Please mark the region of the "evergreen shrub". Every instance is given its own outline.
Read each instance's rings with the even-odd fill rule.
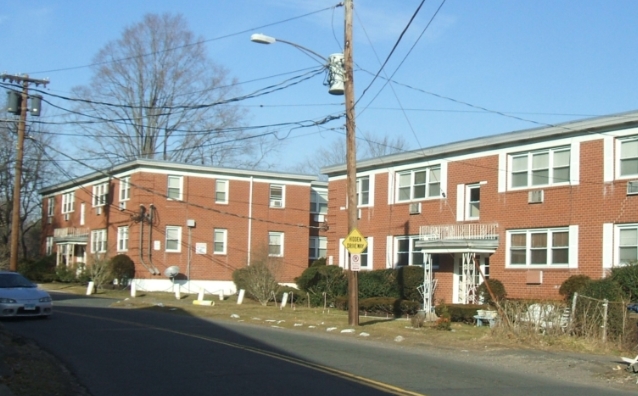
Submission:
[[[495,305],[495,303],[504,300],[507,296],[506,290],[502,282],[497,279],[492,278],[488,278],[486,281],[479,285],[477,289],[477,294],[479,298],[483,303],[491,305]],[[496,300],[497,301],[493,301],[492,297],[488,291],[487,284],[488,284]]]
[[[573,297],[574,293],[581,293],[582,291],[591,280],[590,276],[584,275],[572,275],[564,281],[561,285],[559,290],[559,294],[565,298],[565,300],[570,301]]]

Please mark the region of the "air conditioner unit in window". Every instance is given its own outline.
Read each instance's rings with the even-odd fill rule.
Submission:
[[[544,190],[532,190],[534,191],[529,191],[528,196],[528,203],[540,203],[544,202]]]
[[[272,207],[277,208],[281,208],[282,206],[282,201],[280,200],[271,200],[270,205]]]
[[[53,219],[50,215],[47,219],[47,224],[52,224],[52,219]]]
[[[96,209],[96,213],[97,215],[101,215],[102,211],[102,207],[97,207]]]
[[[357,219],[361,219],[362,215],[362,211],[363,210],[359,209],[357,211]]]
[[[322,223],[325,221],[325,215],[319,214],[315,214],[314,217],[315,222]]]
[[[415,203],[410,203],[409,206],[409,214],[411,215],[416,214],[420,214],[421,212],[421,203],[419,202]]]
[[[638,194],[638,180],[634,180],[632,181],[628,181],[627,184],[627,195],[633,195]]]
[[[70,216],[70,214],[69,213],[65,213],[64,216],[64,220],[67,221],[69,220]]]
[[[126,209],[126,201],[120,201],[119,206],[119,210],[121,210],[121,211]]]

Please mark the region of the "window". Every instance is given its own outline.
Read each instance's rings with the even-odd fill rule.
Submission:
[[[480,185],[468,185],[467,188],[467,219],[478,219],[480,214]]]
[[[619,253],[618,251],[619,263],[623,265],[634,262],[638,260],[638,227],[634,226],[635,227],[624,227],[619,229],[619,241],[618,245]]]
[[[284,207],[284,185],[270,184],[269,206],[272,208],[280,208]]]
[[[121,201],[125,201],[130,199],[130,177],[125,177],[120,179],[119,192],[119,200]]]
[[[365,250],[360,254],[360,270],[373,270],[373,251],[374,253],[373,244],[373,237],[366,237],[367,246]],[[339,253],[338,264],[340,267],[345,269],[350,268],[350,254],[343,245],[344,239],[339,239]]]
[[[48,217],[52,217],[54,214],[54,208],[55,198],[53,197],[49,197],[47,200],[47,215]]]
[[[275,256],[279,257],[283,256],[284,248],[283,244],[284,242],[284,234],[281,232],[269,232],[269,256]]]
[[[327,237],[310,237],[309,254],[309,259],[316,259],[324,257],[327,257]]]
[[[182,176],[174,176],[168,175],[167,195],[168,199],[177,200],[182,200],[182,186],[183,180]]]
[[[93,186],[93,207],[100,207],[105,205],[106,203],[108,192],[108,183],[104,183],[97,185]]]
[[[62,195],[62,214],[70,213],[74,211],[74,192],[69,192],[71,193],[66,193]]]
[[[216,180],[215,199],[216,203],[228,203],[228,181],[226,180]]]
[[[53,252],[53,237],[49,236],[51,237],[46,237],[46,241],[45,254],[47,255],[51,255]]]
[[[166,229],[165,252],[181,252],[181,234],[182,228],[178,226],[167,226]]]
[[[215,229],[214,232],[213,250],[214,254],[226,254],[227,250],[227,229]]]
[[[328,193],[324,191],[319,192],[319,191],[312,190],[311,195],[310,212],[316,214],[327,214],[328,206]]]
[[[512,267],[527,266],[531,267],[546,266],[567,266],[569,263],[569,229],[541,229],[539,230],[532,230],[508,231],[509,255],[509,265]]]
[[[627,176],[638,175],[638,138],[634,137],[634,138],[620,141],[620,176]]]
[[[361,177],[356,180],[356,188],[357,202],[357,206],[369,205],[369,195],[370,183],[369,176],[364,176],[366,177]]]
[[[117,251],[119,252],[123,252],[128,251],[129,233],[129,228],[128,226],[124,226],[122,227],[118,227],[117,238]]]
[[[400,202],[436,197],[440,197],[441,193],[441,170],[440,166],[407,171],[398,173],[397,184],[397,200]]]
[[[106,229],[97,230],[91,231],[91,253],[102,253],[106,252],[107,248],[107,234]]]
[[[424,265],[424,255],[422,251],[415,246],[420,236],[408,236],[406,237],[399,237],[395,238],[395,247],[396,255],[395,266]]]
[[[519,188],[569,183],[570,179],[570,148],[559,148],[513,155],[511,157],[511,188]]]

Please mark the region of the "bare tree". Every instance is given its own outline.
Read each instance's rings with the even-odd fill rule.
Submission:
[[[33,244],[34,234],[40,227],[42,205],[38,191],[43,188],[45,183],[50,184],[54,182],[54,175],[52,171],[52,164],[46,156],[43,150],[43,144],[50,144],[51,136],[40,133],[37,129],[30,126],[27,130],[27,138],[24,143],[24,152],[20,199],[20,257],[25,258],[39,256],[39,243]],[[5,121],[0,124],[0,176],[0,268],[6,267],[9,261],[12,215],[12,209],[16,154],[15,150],[17,139],[16,132],[17,124],[9,121]]]
[[[75,87],[72,92],[80,99],[74,109],[74,117],[92,140],[92,145],[82,143],[82,150],[113,164],[140,158],[153,158],[180,162],[230,166],[255,167],[259,164],[249,160],[257,142],[241,129],[241,125],[245,112],[231,101],[239,93],[234,80],[229,78],[228,71],[208,58],[203,38],[195,36],[189,29],[183,16],[178,14],[148,14],[140,22],[125,28],[120,38],[105,45],[93,59],[93,77],[88,85]]]
[[[406,150],[407,142],[401,135],[391,136],[387,135],[379,136],[369,132],[361,132],[356,141],[357,157],[358,160],[378,157],[391,154],[402,152]],[[316,174],[320,174],[320,169],[327,166],[346,163],[346,147],[344,139],[335,139],[324,145],[319,146],[314,155],[306,158],[303,162],[295,166],[294,170],[299,172]]]

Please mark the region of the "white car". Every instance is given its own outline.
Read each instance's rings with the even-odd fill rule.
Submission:
[[[49,317],[52,313],[52,300],[49,294],[45,291],[40,289],[34,284],[19,273],[3,271],[0,271],[0,317]]]

